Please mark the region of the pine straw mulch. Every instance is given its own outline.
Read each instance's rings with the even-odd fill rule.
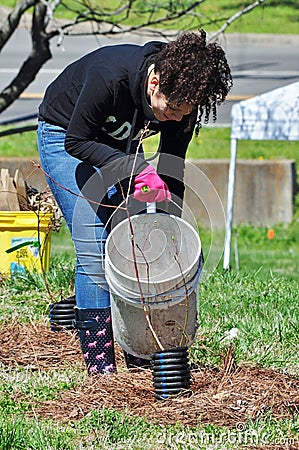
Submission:
[[[8,367],[24,366],[33,370],[46,371],[50,369],[76,366],[83,371],[81,384],[73,389],[61,392],[55,399],[42,402],[31,400],[35,416],[62,421],[78,420],[92,410],[100,408],[111,408],[134,415],[142,416],[152,422],[166,425],[180,423],[186,426],[195,426],[199,423],[235,428],[237,424],[245,422],[248,418],[255,420],[270,412],[273,418],[291,418],[299,412],[299,380],[272,370],[256,367],[234,367],[233,371],[204,368],[192,370],[192,396],[158,401],[154,399],[152,375],[151,370],[128,371],[125,366],[121,350],[116,346],[116,356],[118,368],[118,374],[87,377],[84,364],[81,357],[80,346],[75,332],[51,332],[47,323],[33,323],[25,325],[13,323],[0,326],[0,363]]]

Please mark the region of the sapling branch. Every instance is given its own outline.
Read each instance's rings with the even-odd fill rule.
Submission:
[[[185,278],[183,272],[181,264],[178,257],[178,251],[176,243],[174,237],[172,237],[172,241],[174,245],[175,249],[175,251],[174,258],[177,263],[183,280],[186,297],[186,301],[185,305],[186,311],[185,318],[180,345],[181,347],[184,337],[185,337],[187,333],[186,334],[188,319],[189,297],[189,296]]]
[[[45,171],[43,169],[39,163],[33,162],[33,163],[37,168],[41,170],[43,174],[59,187],[63,189],[71,194],[77,196],[75,197],[81,198],[86,200],[90,203],[95,204],[95,205],[104,207],[116,209],[117,207],[114,205],[104,204],[100,202],[91,199],[81,194],[76,193],[68,188],[67,188],[59,183]],[[120,209],[125,210],[125,208],[123,207],[119,207]]]
[[[147,133],[150,122],[148,122],[142,131],[138,144],[133,162],[132,171],[130,176],[129,185],[127,196],[125,204],[126,204],[126,210],[130,231],[132,252],[134,268],[138,286],[139,292],[141,297],[141,301],[146,321],[154,339],[161,351],[165,350],[164,349],[153,327],[150,319],[149,312],[146,307],[145,302],[145,297],[142,288],[140,280],[137,262],[135,248],[135,243],[134,230],[128,206],[128,200],[131,186],[136,164],[138,153],[142,143],[143,138]],[[149,269],[147,261],[147,269]],[[149,277],[149,271],[148,274]]]
[[[130,229],[131,239],[132,248],[133,260],[134,268],[137,280],[139,290],[141,298],[142,306],[145,316],[145,318],[148,324],[150,330],[155,340],[161,351],[165,350],[154,330],[150,319],[148,310],[146,309],[145,300],[141,285],[140,280],[135,250],[134,231],[133,227],[132,222],[129,215],[128,216],[128,220]]]

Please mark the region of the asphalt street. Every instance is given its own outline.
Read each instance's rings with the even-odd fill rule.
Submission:
[[[233,103],[243,100],[294,82],[299,80],[299,58],[298,54],[299,40],[299,35],[284,36],[270,35],[227,35],[219,41],[225,50],[232,69],[234,85],[226,102],[220,106],[217,123],[220,126],[230,126],[230,113]],[[88,52],[93,50],[99,46],[108,45],[114,45],[120,43],[143,43],[154,38],[147,36],[139,36],[125,35],[118,38],[96,37],[92,36],[66,37],[59,47],[55,38],[51,43],[53,58],[45,64],[34,81],[26,90],[19,99],[15,102],[5,111],[0,115],[0,124],[17,120],[23,123],[26,118],[34,117],[46,86],[61,72],[66,65]],[[30,52],[31,44],[29,30],[20,27],[14,34],[1,53],[0,62],[0,89],[2,90],[15,76],[21,64]]]

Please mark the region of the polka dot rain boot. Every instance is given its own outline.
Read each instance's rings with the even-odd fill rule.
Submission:
[[[97,374],[104,374],[116,371],[114,351],[113,333],[112,329],[110,308],[96,309],[80,309],[75,306],[75,321],[81,345],[82,353],[90,375]]]

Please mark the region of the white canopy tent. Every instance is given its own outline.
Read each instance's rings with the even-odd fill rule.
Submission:
[[[233,209],[234,199],[237,146],[238,140],[299,140],[299,82],[291,84],[238,103],[232,106],[231,116],[232,120],[230,150],[230,158],[228,182],[226,227],[223,268],[228,270],[230,263],[230,256],[233,216]]]

